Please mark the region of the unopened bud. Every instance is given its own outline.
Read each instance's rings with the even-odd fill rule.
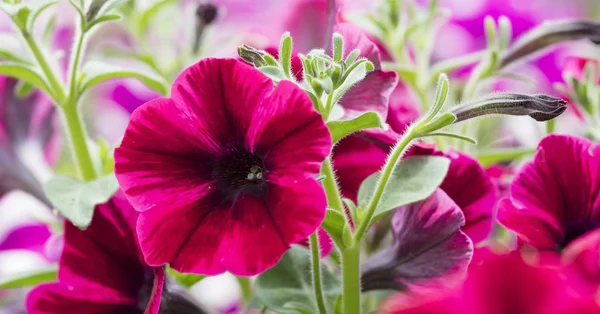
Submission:
[[[217,6],[212,3],[208,2],[210,3],[204,3],[199,5],[196,10],[196,15],[199,20],[205,25],[212,23],[217,17],[218,15],[218,10]]]
[[[253,65],[258,68],[259,67],[268,65],[264,57],[265,52],[256,49],[252,47],[245,45],[241,45],[243,46],[238,47],[238,55],[245,61]]]
[[[567,21],[547,22],[533,29],[519,38],[503,56],[500,65],[501,68],[505,67],[514,62],[527,57],[555,44],[566,41],[570,41],[583,39],[587,39],[596,44],[600,44],[600,24],[588,21],[578,20]]]
[[[498,93],[454,107],[450,112],[457,117],[454,123],[485,115],[496,114],[512,115],[516,116],[523,115],[527,115],[538,121],[544,121],[552,119],[563,113],[566,109],[566,100],[543,94],[537,94],[533,95],[510,93]]]

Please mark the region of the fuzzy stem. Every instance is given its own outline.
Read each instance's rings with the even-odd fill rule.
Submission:
[[[327,314],[324,298],[323,292],[321,272],[320,253],[319,241],[318,237],[318,233],[316,230],[310,237],[311,260],[312,270],[313,287],[319,311],[320,314]]]
[[[321,172],[325,177],[322,183],[326,193],[327,201],[329,207],[334,209],[343,213],[344,211],[344,206],[341,199],[339,189],[337,185],[330,157],[327,157],[323,163],[322,167]]]
[[[34,38],[27,32],[23,32],[22,34],[27,44],[45,76],[52,88],[53,95],[52,96],[57,104],[62,110],[63,122],[69,140],[71,150],[76,162],[81,178],[85,181],[93,180],[96,176],[95,170],[88,147],[84,128],[82,123],[77,104],[79,96],[72,86],[75,86],[76,76],[85,33],[81,32],[76,45],[74,60],[72,67],[72,72],[70,80],[71,89],[68,96],[57,75],[52,70]]]
[[[63,102],[66,96],[64,88],[54,72],[47,62],[45,57],[31,33],[23,31],[22,34],[24,39],[26,43],[41,69],[51,86],[53,95],[50,95],[59,103]]]
[[[379,179],[372,197],[359,224],[354,237],[356,243],[360,243],[370,224],[376,208],[381,198],[394,168],[400,159],[406,152],[412,140],[419,136],[415,133],[415,127],[409,127],[400,140],[394,147],[386,162]]]
[[[343,288],[342,301],[342,313],[349,314],[361,314],[361,299],[360,276],[360,245],[357,243],[356,245],[346,248],[341,252],[342,262],[342,284]]]

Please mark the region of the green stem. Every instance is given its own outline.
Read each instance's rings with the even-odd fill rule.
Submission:
[[[404,134],[398,143],[396,144],[388,158],[382,171],[373,196],[370,201],[357,229],[354,238],[356,243],[360,243],[370,224],[376,208],[381,198],[394,168],[399,160],[404,154],[408,148],[411,141],[418,136],[415,133],[415,127],[410,127]]]
[[[71,72],[70,83],[71,87],[68,96],[59,78],[48,64],[47,60],[32,35],[27,32],[22,32],[23,36],[27,44],[51,86],[53,95],[51,95],[62,110],[64,124],[71,147],[72,152],[77,164],[81,178],[85,181],[93,180],[96,176],[95,169],[89,152],[84,128],[82,123],[77,104],[79,96],[74,88],[76,81],[79,60],[83,44],[84,32],[80,35],[75,52],[74,61],[71,67]]]
[[[34,57],[37,61],[44,74],[49,82],[52,89],[52,95],[59,104],[63,102],[66,96],[65,93],[64,88],[54,72],[47,62],[46,58],[37,44],[31,33],[27,32],[22,33],[24,39],[28,46]]]
[[[73,61],[70,66],[70,73],[69,80],[70,84],[69,91],[69,103],[76,103],[79,96],[79,92],[77,89],[77,76],[81,55],[84,39],[85,34],[85,30],[80,30],[80,35],[77,41]],[[83,21],[81,24],[81,28],[83,28]]]
[[[344,206],[341,199],[339,189],[337,185],[330,157],[327,157],[323,163],[321,171],[321,174],[325,176],[322,182],[322,184],[326,193],[327,203],[329,207],[344,213]]]
[[[239,284],[242,293],[242,297],[244,304],[248,304],[247,303],[250,299],[252,295],[252,287],[251,282],[249,277],[244,277],[236,276],[236,278]]]
[[[346,248],[341,252],[342,262],[342,284],[343,288],[342,303],[342,313],[347,314],[361,314],[361,299],[360,276],[360,245],[358,244],[351,247]]]
[[[85,181],[90,181],[96,178],[96,172],[89,152],[84,128],[79,114],[77,105],[69,105],[62,107],[62,109],[65,125],[67,129],[66,131],[70,141],[72,151],[78,167],[81,178]]]
[[[312,270],[313,287],[319,311],[320,314],[327,314],[323,293],[321,271],[320,254],[320,250],[318,238],[318,233],[314,232],[310,237],[311,260]]]

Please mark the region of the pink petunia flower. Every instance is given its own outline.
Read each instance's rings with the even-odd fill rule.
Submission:
[[[543,314],[550,313],[573,314],[591,314],[600,312],[600,308],[592,295],[581,293],[577,284],[555,270],[537,267],[526,264],[520,256],[512,254],[506,255],[496,255],[491,254],[477,266],[472,268],[464,285],[459,289],[437,295],[417,296],[410,296],[398,294],[389,298],[378,312],[382,314],[436,314],[440,313],[455,314]]]
[[[141,212],[137,227],[141,248],[147,262],[154,267],[168,263],[178,271],[213,275],[229,271],[234,274],[247,276],[257,274],[276,264],[292,243],[297,243],[315,231],[324,219],[326,202],[324,192],[316,178],[323,160],[330,153],[331,141],[329,133],[321,117],[314,109],[310,98],[292,82],[282,81],[274,88],[271,80],[259,71],[241,62],[231,59],[209,59],[201,61],[185,70],[176,80],[171,91],[172,97],[153,100],[134,111],[122,143],[115,153],[117,179],[133,206]]]
[[[600,180],[600,146],[586,139],[563,135],[549,135],[541,141],[534,159],[523,166],[511,186],[511,198],[502,200],[498,210],[498,219],[500,223],[517,234],[519,241],[539,250],[560,251],[583,234],[600,227]]]
[[[151,267],[145,264],[135,237],[135,224],[138,214],[130,205],[122,194],[118,192],[110,201],[97,207],[91,225],[85,230],[80,230],[69,222],[65,222],[65,243],[59,265],[58,282],[40,285],[29,293],[26,304],[28,312],[33,314],[126,313],[158,313],[165,279],[164,269],[160,267]]]

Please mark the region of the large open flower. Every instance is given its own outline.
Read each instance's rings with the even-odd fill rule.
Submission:
[[[117,194],[107,203],[97,206],[92,223],[86,230],[80,230],[68,221],[65,224],[65,243],[59,266],[58,282],[40,285],[28,294],[27,305],[28,313],[37,314],[120,313],[145,313],[158,313],[165,278],[164,269],[160,267],[154,268],[145,264],[135,237],[135,224],[138,214],[129,204],[122,194]]]
[[[306,93],[289,81],[282,81],[274,88],[271,80],[259,71],[241,62],[231,59],[205,59],[183,71],[172,87],[172,97],[153,100],[134,111],[121,146],[116,151],[116,173],[120,184],[134,207],[141,212],[137,227],[141,246],[147,263],[156,266],[168,263],[176,270],[211,275],[229,271],[237,275],[255,275],[276,264],[291,244],[299,242],[315,231],[324,218],[326,203],[324,192],[316,178],[323,160],[329,154],[331,143],[329,132]]]
[[[572,241],[584,234],[600,227],[600,147],[586,139],[562,135],[550,135],[541,141],[533,161],[524,165],[511,185],[511,198],[501,201],[498,211],[498,220],[506,227],[516,233],[521,243],[527,244],[539,250],[560,251]]]

